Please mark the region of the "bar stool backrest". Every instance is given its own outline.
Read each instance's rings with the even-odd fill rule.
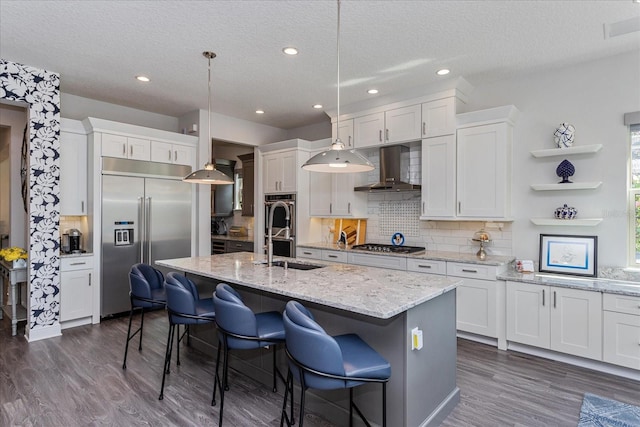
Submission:
[[[164,285],[164,278],[161,272],[147,264],[138,263],[132,266],[130,270],[129,277],[131,295],[134,299],[134,302],[137,307],[151,308],[153,304],[151,302],[140,300],[136,300],[137,297],[149,300],[154,300],[153,291],[155,290],[162,289]]]
[[[193,316],[197,316],[196,303],[198,296],[197,289],[192,281],[184,275],[174,272],[169,272],[166,277],[165,284],[167,299],[167,306],[171,323],[176,324],[194,324],[198,323],[197,319],[180,316],[182,314]]]
[[[255,313],[248,307],[244,303],[238,292],[226,283],[221,283],[216,286],[216,291],[214,292],[213,299],[216,315],[216,322],[221,328],[230,333],[252,337],[258,337],[258,328]],[[228,337],[230,341],[234,341],[232,337]]]

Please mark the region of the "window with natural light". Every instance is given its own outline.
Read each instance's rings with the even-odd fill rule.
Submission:
[[[633,215],[630,215],[632,235],[630,239],[630,254],[630,263],[636,267],[640,267],[640,124],[630,126],[631,136],[631,170],[630,193],[630,209],[633,210]]]

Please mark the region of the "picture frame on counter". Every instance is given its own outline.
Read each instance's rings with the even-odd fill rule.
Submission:
[[[540,234],[539,265],[539,271],[541,272],[574,275],[590,277],[596,277],[597,273],[597,236],[581,236],[549,234]]]

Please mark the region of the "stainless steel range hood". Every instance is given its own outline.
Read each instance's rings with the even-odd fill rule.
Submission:
[[[402,181],[401,176],[408,176],[409,164],[409,148],[401,145],[395,145],[397,146],[380,147],[380,181],[376,183],[363,186],[354,187],[354,191],[415,191],[421,189],[421,185],[412,184]]]

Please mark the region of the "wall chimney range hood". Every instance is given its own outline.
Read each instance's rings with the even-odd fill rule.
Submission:
[[[401,145],[387,146],[380,148],[380,181],[376,183],[363,186],[354,187],[354,191],[369,191],[373,192],[388,191],[414,191],[421,190],[421,185],[412,184],[402,181],[401,176],[407,176],[409,168],[409,148]]]

